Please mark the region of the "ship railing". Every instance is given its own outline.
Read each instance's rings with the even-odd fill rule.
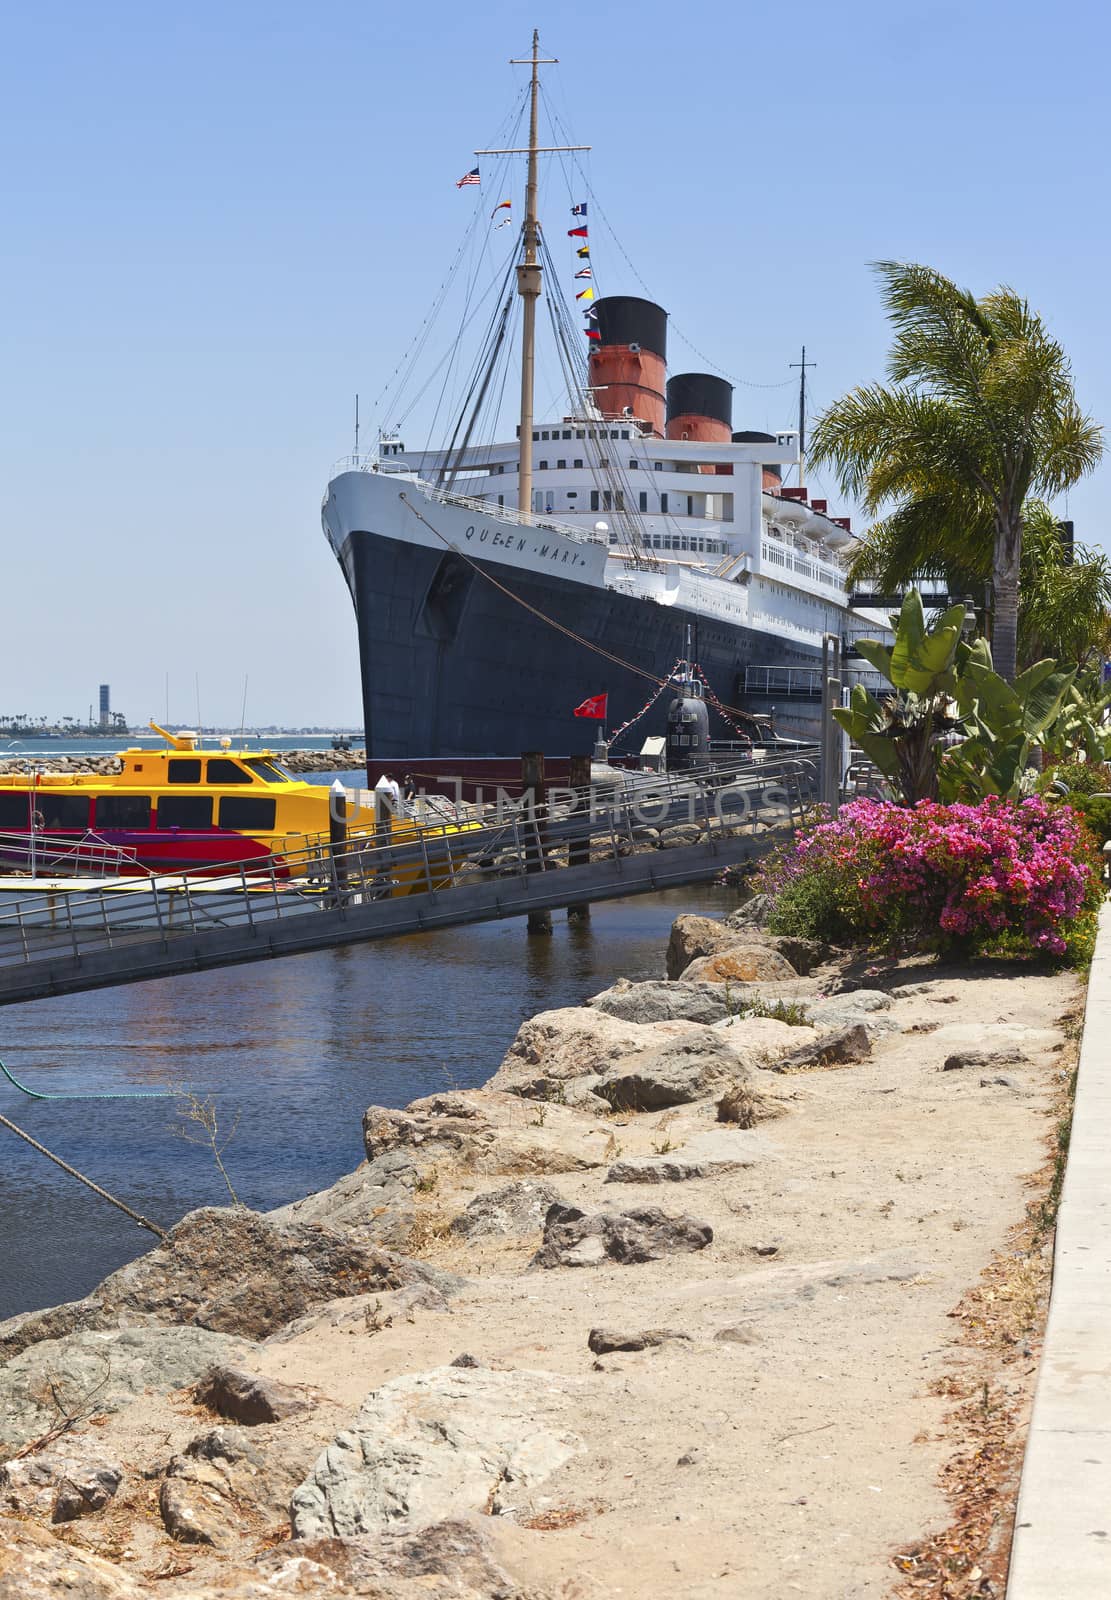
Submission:
[[[462,494],[454,490],[418,479],[417,484],[424,494],[441,503],[460,508],[489,519],[532,528],[539,532],[550,532],[583,544],[606,545],[608,541],[577,526],[558,521],[543,513],[532,512],[505,505],[495,505],[481,498]]]
[[[814,802],[818,789],[817,751],[801,745],[783,756],[766,752],[760,761],[746,758],[683,774],[624,773],[610,785],[554,791],[542,806],[518,799],[507,809],[486,808],[470,824],[388,825],[341,843],[248,860],[214,871],[123,877],[101,887],[15,892],[0,907],[0,967],[72,958],[91,974],[98,954],[138,945],[166,947],[174,940],[245,928],[262,936],[272,923],[331,911],[345,921],[356,910],[399,895],[439,897],[476,883],[626,857],[660,840],[662,830],[682,827],[672,843],[692,844],[767,829],[790,831]],[[108,964],[118,973],[121,960],[114,955]]]
[[[135,848],[113,844],[91,829],[78,841],[61,840],[36,828],[34,836],[28,831],[10,832],[0,830],[0,871],[46,870],[54,876],[109,876],[148,870],[139,866]]]

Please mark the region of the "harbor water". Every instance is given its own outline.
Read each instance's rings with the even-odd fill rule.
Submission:
[[[523,920],[496,922],[3,1008],[0,1012],[0,1056],[18,1079],[42,1093],[95,1093],[176,1089],[215,1103],[224,1163],[242,1203],[263,1211],[328,1185],[361,1162],[361,1115],[370,1103],[398,1106],[439,1089],[477,1087],[493,1074],[521,1022],[540,1010],[581,1003],[620,976],[662,976],[669,927],[679,913],[724,914],[738,902],[735,892],[705,885],[596,905],[587,924],[571,924],[557,915],[552,937],[527,938]],[[0,1110],[47,1147],[164,1228],[196,1206],[228,1204],[229,1196],[209,1149],[181,1136],[202,1131],[181,1116],[186,1099],[31,1100],[0,1079]],[[105,1275],[155,1243],[153,1238],[5,1130],[0,1128],[0,1316],[83,1296]]]

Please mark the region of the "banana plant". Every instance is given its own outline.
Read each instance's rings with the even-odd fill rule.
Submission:
[[[1025,781],[1024,775],[1034,766],[1036,751],[1052,745],[1068,728],[1071,738],[1083,719],[1072,695],[1078,669],[1061,670],[1053,659],[1037,662],[1016,676],[1011,685],[993,670],[990,648],[982,638],[969,648],[957,681],[955,697],[963,725],[963,739],[945,756],[940,773],[940,795],[946,800],[1022,793]]]
[[[961,604],[948,609],[933,627],[928,629],[920,593],[912,589],[905,597],[896,625],[893,645],[865,639],[858,642],[859,653],[891,684],[893,693],[878,699],[861,685],[854,686],[848,707],[834,708],[832,715],[883,774],[897,786],[905,805],[938,796],[938,754],[943,741],[962,725],[953,713],[960,666],[970,647],[961,642],[966,609]]]

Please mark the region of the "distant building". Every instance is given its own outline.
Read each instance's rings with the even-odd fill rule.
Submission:
[[[99,728],[104,729],[110,728],[112,720],[110,706],[110,685],[102,683],[99,687]]]

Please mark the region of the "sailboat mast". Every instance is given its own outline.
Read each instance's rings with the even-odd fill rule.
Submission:
[[[518,292],[523,302],[520,424],[519,493],[518,508],[523,512],[530,511],[532,502],[536,308],[541,289],[541,269],[538,256],[538,109],[539,79],[538,30],[533,29],[530,119],[524,229],[524,259],[517,267]]]

